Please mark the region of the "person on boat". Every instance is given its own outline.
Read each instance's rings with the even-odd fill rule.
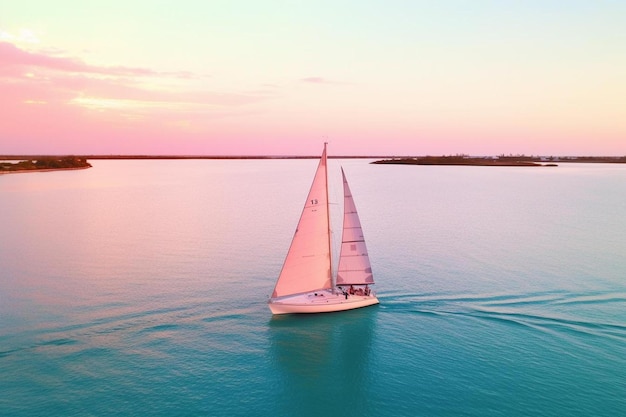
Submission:
[[[350,285],[349,292],[350,294],[354,294],[355,292],[353,285]]]
[[[365,295],[368,296],[370,295],[370,291],[371,291],[368,286],[368,284],[366,284],[365,289]]]
[[[348,299],[348,292],[345,290],[340,286],[336,287],[341,291],[342,295],[344,295],[346,300]]]

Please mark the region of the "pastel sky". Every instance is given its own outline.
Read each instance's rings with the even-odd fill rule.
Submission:
[[[325,139],[331,155],[439,155],[443,154],[626,155],[626,1],[592,0],[431,0],[290,0],[53,0],[1,0],[0,5],[0,154],[109,154],[302,155],[318,154]]]

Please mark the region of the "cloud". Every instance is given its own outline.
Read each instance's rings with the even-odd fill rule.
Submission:
[[[28,29],[19,29],[18,35],[14,35],[1,29],[0,30],[0,41],[22,42],[27,43],[40,43],[39,39],[34,33],[34,32]]]
[[[349,83],[331,80],[321,77],[315,76],[311,76],[313,77],[309,77],[301,78],[300,81],[301,82],[309,84],[324,85],[347,85],[351,83]]]
[[[58,49],[28,50],[12,43],[0,41],[0,107],[3,111],[3,121],[0,125],[0,142],[7,138],[15,146],[4,151],[20,153],[19,149],[33,145],[40,152],[61,152],[63,148],[70,152],[80,152],[81,146],[95,146],[99,143],[115,143],[110,138],[128,138],[128,141],[117,139],[119,143],[131,143],[139,149],[156,137],[168,144],[172,138],[193,137],[197,140],[217,134],[216,124],[221,123],[228,132],[229,126],[238,126],[238,119],[265,112],[257,104],[281,96],[277,89],[264,86],[258,89],[214,91],[202,83],[207,76],[184,71],[164,72],[138,67],[92,65],[81,59],[67,56]]]
[[[328,81],[321,77],[306,77],[308,78],[303,78],[299,81],[301,81],[305,83],[318,84],[323,84],[328,83]]]
[[[159,74],[149,69],[118,66],[111,67],[90,65],[78,59],[73,58],[52,56],[44,53],[35,53],[24,50],[9,42],[0,42],[0,69],[14,66],[23,67],[34,67],[67,72],[100,74],[105,75],[114,75],[119,76],[123,75],[138,76],[154,76]]]
[[[145,107],[147,109],[157,107],[183,108],[187,105],[224,106],[240,106],[268,99],[276,95],[267,91],[239,92],[216,92],[176,82],[176,88],[172,87],[172,78],[182,82],[204,78],[193,73],[184,71],[174,72],[160,72],[147,68],[119,66],[100,66],[88,64],[79,59],[55,55],[55,53],[35,52],[26,51],[9,42],[0,42],[0,85],[3,89],[10,88],[15,99],[22,102],[63,102],[73,105],[83,105],[87,108],[95,108],[94,103],[101,103],[103,109],[121,108],[125,109]]]

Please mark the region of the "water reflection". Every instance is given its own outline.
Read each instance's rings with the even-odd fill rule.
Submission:
[[[373,382],[373,376],[370,372],[372,346],[374,338],[378,306],[334,314],[273,316],[269,323],[269,332],[271,365],[280,377],[281,403],[285,415],[365,415],[370,408],[370,401],[366,393],[373,392],[369,387]]]

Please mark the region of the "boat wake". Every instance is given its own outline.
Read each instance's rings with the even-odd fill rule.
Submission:
[[[409,313],[444,317],[448,316],[489,321],[514,326],[524,326],[532,329],[557,335],[562,334],[581,334],[596,337],[608,338],[622,342],[626,340],[626,293],[618,292],[570,293],[557,291],[525,294],[480,294],[476,295],[458,294],[405,294],[388,297],[382,296],[381,310],[395,314]]]
[[[59,354],[75,354],[96,349],[108,349],[114,346],[128,346],[144,344],[144,348],[155,341],[176,338],[176,333],[198,321],[202,313],[202,304],[184,305],[131,310],[126,306],[116,305],[102,306],[95,316],[86,315],[76,322],[63,325],[58,325],[53,322],[41,324],[39,328],[10,335],[10,340],[4,340],[0,336],[0,343],[5,342],[6,349],[0,350],[0,358],[16,354],[22,354],[36,352],[55,352]]]

